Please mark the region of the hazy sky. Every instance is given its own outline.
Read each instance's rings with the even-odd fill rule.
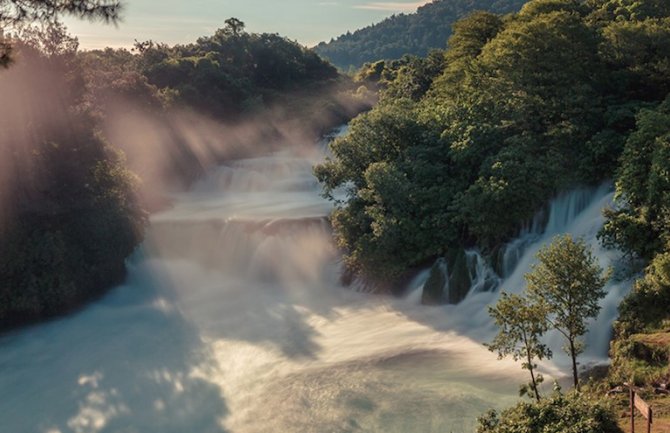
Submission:
[[[82,48],[100,48],[106,46],[119,47],[123,46],[130,47],[135,39],[142,41],[150,39],[171,44],[193,42],[197,37],[211,34],[218,28],[223,27],[226,18],[235,17],[245,22],[249,31],[258,32],[278,33],[310,46],[341,34],[376,22],[395,13],[416,11],[417,7],[430,2],[430,0],[419,1],[411,0],[379,1],[367,0],[124,0],[123,20],[116,26],[84,22],[74,19],[64,20],[71,32],[78,37]]]

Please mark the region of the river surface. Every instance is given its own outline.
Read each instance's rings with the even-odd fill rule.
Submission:
[[[473,432],[477,416],[489,408],[502,408],[516,402],[518,385],[528,380],[519,365],[507,360],[500,361],[482,345],[496,333],[486,311],[499,294],[475,288],[458,306],[423,307],[419,303],[425,272],[408,287],[408,295],[401,299],[356,292],[339,284],[340,257],[332,242],[328,220],[331,204],[321,198],[310,168],[324,156],[324,143],[231,163],[214,170],[188,192],[175,197],[175,207],[153,217],[146,242],[128,263],[129,275],[126,283],[75,315],[0,337],[0,433],[208,433]],[[508,247],[500,287],[513,292],[523,289],[523,279],[538,248],[556,233],[568,232],[588,239],[604,266],[617,257],[599,248],[594,236],[602,223],[601,209],[613,200],[608,186],[578,190],[554,199],[544,220],[528,228]],[[616,306],[629,285],[612,283],[601,314],[588,337],[587,359],[604,359]],[[569,371],[560,355],[554,362],[541,365],[545,374],[556,378]],[[491,271],[472,250],[474,282],[491,277]],[[555,336],[549,336],[557,352],[562,344]]]

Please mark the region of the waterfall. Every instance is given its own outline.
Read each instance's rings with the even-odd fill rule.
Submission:
[[[609,187],[579,190],[555,199],[548,211],[504,250],[506,272],[500,278],[477,250],[465,251],[464,262],[472,287],[459,305],[426,307],[419,304],[420,289],[401,299],[351,291],[340,284],[341,258],[332,240],[328,219],[333,204],[323,199],[311,173],[311,166],[325,156],[325,144],[298,144],[279,153],[230,162],[208,174],[191,191],[174,196],[174,207],[152,217],[146,242],[128,264],[128,281],[77,314],[0,337],[0,392],[9,398],[0,399],[0,431],[50,433],[177,433],[188,432],[227,433],[301,432],[310,433],[357,431],[393,433],[446,431],[474,432],[476,417],[490,408],[502,409],[518,400],[518,384],[527,381],[525,372],[511,360],[500,361],[482,345],[495,333],[486,308],[495,302],[500,290],[517,291],[523,289],[523,274],[528,269],[538,248],[555,233],[566,232],[587,238],[604,266],[613,261],[612,253],[600,249],[594,236],[602,223],[601,208],[611,202]],[[588,349],[601,358],[605,353],[608,328],[626,286],[609,285],[602,312],[588,337]],[[545,376],[558,377],[565,372],[559,363],[542,365]],[[410,285],[418,289],[428,276],[424,271]]]
[[[467,250],[465,253],[467,266],[472,284],[469,293],[489,292],[495,290],[499,287],[501,280],[485,258],[481,254],[478,250]]]
[[[621,257],[620,252],[604,249],[596,237],[604,222],[602,209],[613,204],[613,192],[611,184],[607,183],[595,188],[580,188],[560,195],[551,201],[547,209],[538,213],[531,223],[521,230],[519,236],[502,247],[497,258],[500,262],[501,276],[497,275],[482,256],[475,250],[467,252],[477,266],[471,266],[473,283],[466,297],[457,307],[447,306],[450,327],[483,340],[491,339],[495,331],[488,315],[488,307],[496,303],[501,290],[511,293],[521,293],[525,287],[525,275],[536,261],[536,255],[540,248],[549,244],[556,235],[566,233],[576,238],[582,238],[593,251],[600,265],[605,269],[615,265]],[[610,281],[605,288],[607,295],[601,302],[601,313],[591,324],[586,339],[585,363],[606,360],[611,334],[611,326],[616,317],[618,304],[631,286],[631,281]],[[568,361],[562,354],[563,337],[556,332],[550,332],[548,336],[549,343],[556,355],[556,363],[562,366]],[[483,293],[482,286],[497,290],[490,293]],[[411,295],[412,299],[416,299],[416,295]],[[413,287],[420,285],[420,280]]]

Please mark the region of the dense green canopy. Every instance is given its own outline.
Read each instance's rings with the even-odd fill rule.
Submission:
[[[332,144],[333,158],[315,169],[327,192],[344,185],[348,190],[348,199],[340,204],[333,217],[337,239],[347,252],[346,262],[354,273],[389,281],[407,269],[450,250],[476,245],[489,252],[514,235],[554,194],[575,185],[601,182],[629,169],[618,168],[626,140],[634,140],[635,117],[642,108],[656,106],[667,96],[670,74],[666,73],[670,50],[660,49],[670,42],[667,10],[652,0],[631,2],[624,1],[532,0],[517,14],[503,18],[481,11],[456,23],[447,51],[430,55],[443,61],[413,59],[369,65],[358,75],[364,84],[381,88],[382,98],[378,107],[354,121],[349,135]],[[663,180],[656,176],[654,185],[664,188]],[[633,157],[626,150],[623,162]],[[663,196],[654,195],[655,203]]]

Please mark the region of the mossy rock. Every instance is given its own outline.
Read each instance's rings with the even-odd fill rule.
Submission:
[[[428,279],[424,285],[422,297],[422,302],[424,305],[457,304],[465,298],[471,289],[472,283],[471,273],[469,267],[467,254],[464,249],[453,249],[444,257],[438,258],[431,269]]]
[[[451,304],[456,304],[462,301],[468,294],[472,285],[472,281],[465,250],[459,249],[456,254],[452,256],[452,261],[448,262],[449,276],[449,287],[447,299],[447,302]]]
[[[445,303],[445,293],[448,288],[448,269],[447,260],[444,258],[438,258],[430,270],[429,278],[424,284],[422,296],[422,304],[427,305],[439,305]]]

